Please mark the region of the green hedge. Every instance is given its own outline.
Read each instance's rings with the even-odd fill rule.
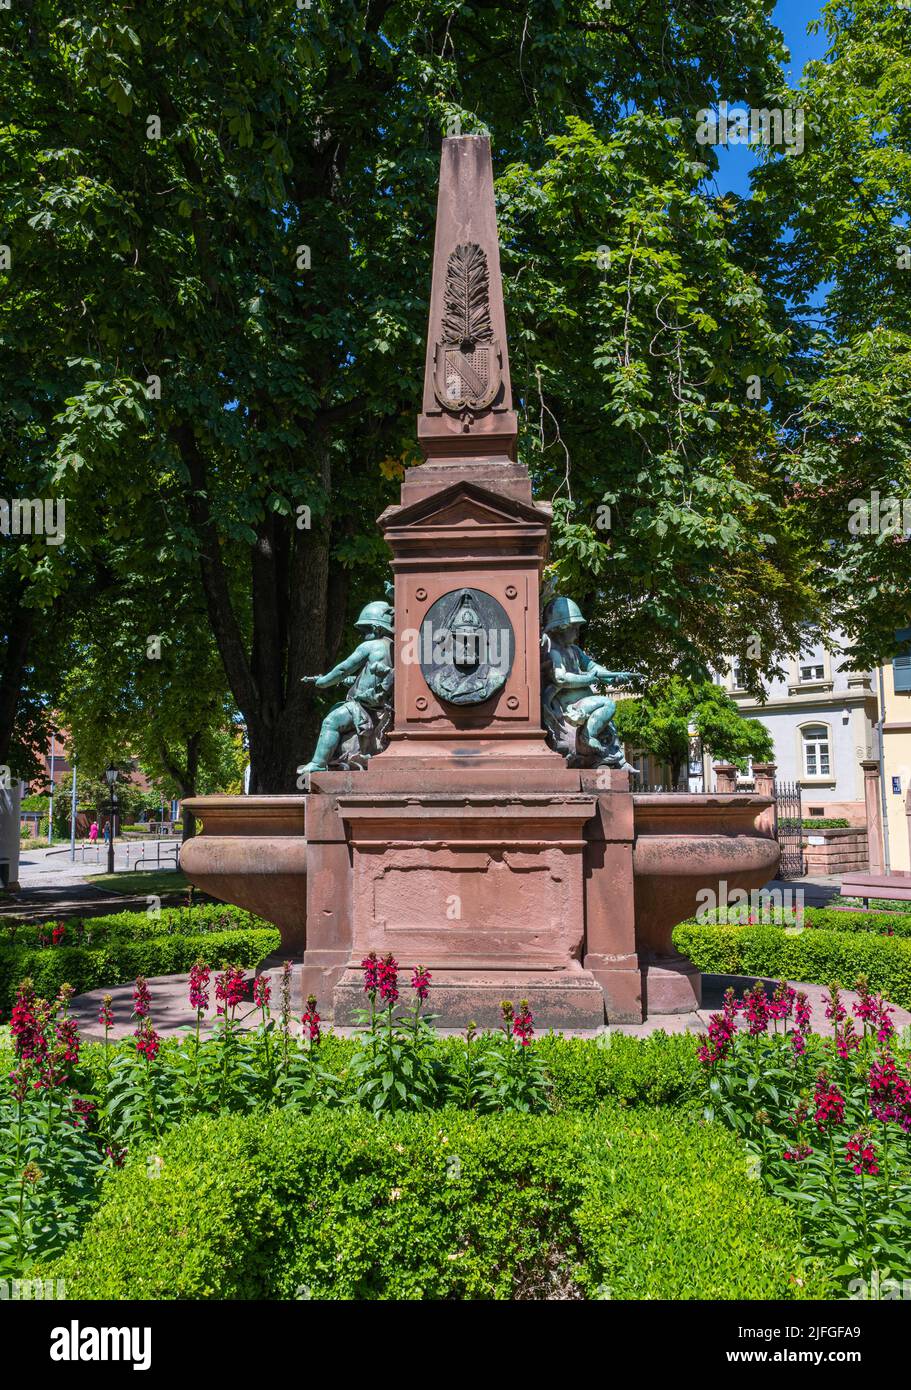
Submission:
[[[153,976],[187,972],[198,958],[214,969],[222,969],[231,963],[250,969],[280,945],[279,929],[264,923],[257,927],[242,927],[230,930],[193,932],[181,935],[110,934],[99,943],[87,945],[35,947],[17,941],[0,941],[0,1017],[10,1014],[19,982],[26,977],[32,978],[38,996],[53,997],[64,982],[72,985],[78,995],[92,989],[128,983],[139,975]]]
[[[874,911],[828,908],[805,908],[803,914],[803,927],[811,929],[821,929],[839,932],[866,932],[911,937],[911,912]],[[760,904],[758,911],[746,905],[708,911],[700,915],[700,924],[718,924],[747,925],[745,918],[751,914],[759,917],[759,925],[792,926],[794,911],[771,907],[765,912]]]
[[[860,974],[866,975],[872,987],[900,1006],[911,1008],[911,940],[901,936],[889,937],[862,930],[831,930],[819,928],[791,931],[772,925],[743,926],[703,924],[690,921],[679,924],[673,931],[673,945],[704,972],[768,977],[828,985],[834,983],[850,989]]]
[[[78,1299],[406,1299],[627,1298],[682,1299],[825,1297],[830,1290],[818,1266],[803,1266],[794,1215],[747,1177],[746,1155],[732,1134],[665,1110],[610,1110],[588,1117],[471,1116],[449,1111],[377,1121],[362,1113],[198,1118],[174,1131],[160,1147],[154,1168],[139,1154],[107,1182],[103,1201],[79,1243],[41,1277],[65,1278],[68,1297]]]
[[[191,907],[160,908],[155,914],[143,911],[125,911],[87,918],[71,917],[64,921],[65,941],[70,944],[101,945],[113,938],[138,941],[169,936],[183,936],[261,929],[271,925],[249,911],[227,904],[204,904]],[[20,945],[38,945],[40,936],[49,936],[51,926],[57,919],[50,917],[48,921],[38,924],[7,920],[0,922],[0,947],[8,941]]]

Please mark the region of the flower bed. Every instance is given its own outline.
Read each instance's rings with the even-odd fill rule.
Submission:
[[[0,1275],[62,1280],[74,1298],[793,1298],[842,1296],[851,1275],[869,1279],[907,1270],[911,1082],[907,1051],[894,1037],[887,1004],[864,987],[850,1026],[836,991],[828,1001],[838,1034],[831,1043],[810,1034],[807,1001],[783,984],[770,1001],[759,987],[739,1007],[730,995],[706,1038],[537,1039],[528,1004],[503,1001],[500,1030],[441,1040],[433,1032],[430,972],[415,966],[403,1001],[397,962],[371,955],[364,962],[365,1007],[354,1039],[324,1036],[316,999],[309,997],[299,1031],[292,1027],[288,965],[274,1010],[269,979],[260,976],[248,1003],[242,969],[193,966],[188,989],[198,1026],[186,1040],[163,1042],[154,1026],[154,997],[144,978],[134,984],[134,1036],[114,1044],[110,1002],[100,1006],[105,1043],[82,1045],[68,1012],[70,989],[47,1002],[26,981],[17,993],[9,1090],[0,1100]],[[213,1006],[217,1016],[211,1038],[201,1028]]]
[[[908,1239],[911,1204],[911,1049],[897,1039],[888,1005],[859,980],[860,996],[850,1017],[836,987],[827,994],[826,1014],[835,1027],[834,1038],[810,1036],[807,998],[782,983],[770,999],[760,983],[738,1005],[729,989],[722,1013],[713,1015],[708,1035],[701,1040],[700,1057],[706,1069],[705,1110],[707,1118],[720,1117],[741,1136],[755,1157],[756,1171],[771,1192],[794,1204],[808,1246],[825,1256],[836,1277],[876,1285],[911,1278],[911,1244]]]

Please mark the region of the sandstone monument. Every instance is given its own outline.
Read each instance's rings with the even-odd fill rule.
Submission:
[[[697,892],[723,878],[731,888],[764,885],[777,866],[778,848],[768,831],[768,798],[741,795],[635,796],[613,723],[610,688],[630,674],[606,670],[578,645],[582,615],[568,598],[549,603],[542,645],[541,578],[549,540],[551,507],[533,498],[529,472],[518,460],[488,139],[461,136],[443,141],[422,408],[416,430],[426,462],[406,473],[399,501],[379,518],[395,577],[391,611],[378,600],[361,614],[362,644],[316,684],[352,683],[327,719],[296,796],[198,797],[187,803],[202,821],[202,834],[184,846],[181,862],[191,881],[220,898],[247,906],[279,924],[286,949],[298,955],[300,985],[345,1024],[362,1004],[361,959],[372,950],[432,969],[435,1011],[445,1026],[495,1022],[502,997],[527,997],[543,1026],[585,1028],[694,1008],[700,977],[670,946],[671,927],[694,910]]]

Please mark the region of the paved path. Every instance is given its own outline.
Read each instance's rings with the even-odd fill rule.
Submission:
[[[16,893],[0,897],[0,915],[26,921],[100,915],[129,910],[146,910],[148,900],[144,894],[125,895],[112,892],[93,883],[92,878],[107,872],[106,847],[86,848],[83,855],[78,845],[75,862],[70,860],[68,847],[23,847],[20,857],[19,876],[20,889]],[[150,856],[157,843],[153,840],[115,844],[115,871],[128,871],[135,863],[142,844]],[[184,890],[179,888],[174,891],[182,895]]]
[[[706,1031],[711,1013],[720,1009],[724,992],[731,985],[739,997],[756,982],[752,977],[703,975],[703,1009],[689,1014],[654,1016],[641,1024],[612,1025],[593,1030],[566,1030],[566,1036],[593,1037],[608,1032],[643,1038],[660,1030],[672,1034]],[[195,1029],[195,1017],[188,1003],[188,974],[150,978],[153,1024],[161,1036],[174,1036]],[[98,1015],[104,995],[111,993],[115,1023],[110,1037],[120,1038],[132,1032],[135,1025],[131,1020],[133,1001],[131,983],[109,990],[99,989],[74,998],[70,1006],[83,1037],[102,1038],[103,1031],[98,1024]],[[831,1037],[833,1024],[825,1018],[823,998],[826,987],[810,984],[796,984],[795,988],[804,990],[811,1005],[813,1030],[820,1034]],[[911,1012],[895,1007],[892,1019],[898,1029],[911,1025]],[[204,1031],[208,1031],[214,1022],[214,992],[212,987],[210,994],[213,1004],[210,1018],[204,1022]],[[853,992],[843,991],[842,997],[848,1005],[858,997]],[[255,1027],[261,1017],[258,1010],[250,1015],[250,1026]],[[300,1013],[299,990],[295,989],[294,1005],[296,1016]],[[281,962],[270,957],[264,964],[272,970]],[[349,1037],[355,1030],[339,1027],[335,1032]],[[248,991],[252,989],[253,971],[247,971]],[[456,1029],[438,1029],[441,1034],[460,1034]],[[273,986],[272,1003],[277,1006],[276,990]],[[767,982],[769,993],[776,982]],[[432,987],[429,1003],[432,1010]]]

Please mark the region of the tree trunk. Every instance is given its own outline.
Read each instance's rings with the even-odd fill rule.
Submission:
[[[346,570],[329,571],[334,519],[328,514],[312,530],[299,528],[295,519],[272,513],[259,524],[251,556],[252,636],[249,657],[232,603],[216,525],[209,506],[206,462],[190,424],[177,426],[172,433],[190,476],[189,515],[200,545],[200,571],[210,622],[232,693],[246,722],[251,759],[250,792],[256,794],[294,793],[297,789],[297,767],[310,758],[322,722],[314,690],[301,684],[301,676],[322,673],[334,663],[344,626],[349,584]],[[329,431],[314,427],[314,448],[321,486],[327,498],[332,497]]]
[[[36,609],[20,608],[18,619],[10,634],[0,669],[0,767],[8,766],[21,689],[25,671],[29,644],[34,627]],[[11,769],[14,777],[17,769]]]

